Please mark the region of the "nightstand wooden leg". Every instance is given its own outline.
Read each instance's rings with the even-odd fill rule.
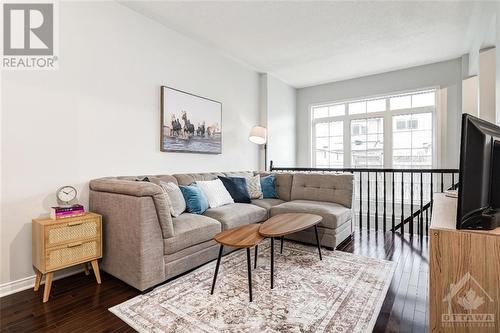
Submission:
[[[53,274],[54,273],[50,272],[46,274],[44,292],[43,301],[44,303],[48,301],[50,293],[52,282]]]
[[[83,263],[82,265],[84,269],[85,275],[89,276],[87,275],[89,275],[89,270],[87,264],[88,263]]]
[[[92,260],[91,262],[92,268],[98,284],[101,284],[100,272],[99,271],[98,261],[96,260]]]
[[[42,276],[42,273],[40,271],[36,270],[36,276],[35,280],[34,291],[38,291],[39,289]]]

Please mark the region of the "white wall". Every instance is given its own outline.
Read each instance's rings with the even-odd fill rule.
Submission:
[[[114,2],[60,2],[60,68],[56,71],[5,72],[2,76],[2,126],[1,251],[0,284],[34,275],[31,265],[31,218],[47,213],[50,206],[55,205],[55,189],[64,184],[75,185],[81,191],[80,199],[86,206],[88,197],[88,180],[102,176],[255,169],[258,165],[258,148],[247,140],[249,129],[259,121],[258,98],[258,74],[191,40]],[[223,103],[223,154],[217,155],[162,153],[159,148],[160,112],[160,85],[166,85],[214,99]]]
[[[491,49],[481,50],[479,58],[479,116],[484,120],[495,123],[496,121],[496,96],[495,92],[496,88],[496,48],[489,48]]]
[[[267,116],[268,138],[268,166],[271,159],[277,166],[294,166],[296,162],[296,105],[295,101],[296,95],[296,90],[278,79],[270,75],[267,75]]]
[[[459,133],[462,100],[461,93],[462,80],[461,75],[462,67],[461,58],[443,62],[380,74],[304,88],[297,90],[297,166],[311,166],[311,148],[310,105],[316,103],[329,102],[370,96],[401,91],[437,86],[446,90],[446,102],[442,104],[447,106],[447,113],[446,122],[447,130],[444,138],[441,143],[444,150],[441,154],[441,167],[458,167]]]
[[[462,81],[462,109],[463,113],[468,113],[477,117],[479,117],[479,100],[478,102],[479,94],[479,80],[478,76],[473,76],[468,78],[467,78]]]
[[[260,73],[259,76],[259,122],[255,125],[259,126],[268,127],[267,121],[268,103],[268,75],[265,73]],[[258,170],[266,170],[265,159],[265,145],[259,145],[259,165]]]

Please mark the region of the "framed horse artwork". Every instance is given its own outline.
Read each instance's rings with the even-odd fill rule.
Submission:
[[[216,101],[169,87],[161,86],[161,134],[160,147],[161,151],[166,152],[200,153],[211,154],[221,154],[222,150],[222,104]]]

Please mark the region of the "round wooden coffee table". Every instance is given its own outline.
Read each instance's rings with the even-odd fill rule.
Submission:
[[[248,281],[249,285],[249,294],[250,302],[252,302],[252,286],[251,265],[250,248],[255,247],[255,268],[257,264],[258,244],[265,238],[259,234],[259,229],[260,225],[256,224],[249,224],[224,231],[215,235],[214,240],[220,244],[220,248],[211,290],[211,294],[213,294],[218,273],[222,255],[224,246],[239,248],[246,248],[247,256]]]
[[[271,238],[271,290],[274,286],[274,237],[281,237],[281,253],[283,248],[283,236],[291,234],[313,227],[314,227],[320,260],[322,260],[321,247],[318,233],[317,226],[322,220],[322,217],[318,215],[305,213],[287,213],[283,214],[279,214],[272,217],[260,225],[259,229],[259,233],[263,236]]]

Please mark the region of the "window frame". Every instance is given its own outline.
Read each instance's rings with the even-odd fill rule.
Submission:
[[[414,112],[399,114],[394,114],[390,117],[392,122],[394,116],[404,115],[419,114],[431,113],[432,117],[432,126],[431,130],[432,142],[432,164],[429,168],[435,168],[437,163],[436,162],[437,153],[436,152],[436,142],[435,127],[436,121],[435,116],[436,118],[435,112],[432,112],[432,110],[419,110],[418,112]],[[394,134],[391,126],[391,148],[390,146],[391,154],[391,168],[394,168],[393,161],[393,154],[394,148],[392,143]],[[432,109],[432,107],[420,107],[423,109],[425,108]],[[419,168],[409,167],[412,169],[421,169]],[[411,150],[416,149],[412,147]],[[413,132],[413,129],[409,130]],[[384,136],[385,138],[385,133]]]
[[[358,117],[355,119],[350,119],[348,122],[350,134],[349,132],[349,139],[352,140],[351,126],[353,120],[365,120],[368,122],[369,119],[382,119],[383,125],[383,130],[382,134],[384,139],[383,158],[383,164],[381,167],[373,166],[364,166],[361,168],[384,168],[386,158],[385,157],[386,150],[385,141],[385,133],[386,127],[385,123],[386,119],[384,116],[379,116],[373,115],[376,113],[374,112],[372,113],[368,113],[371,115],[368,117]],[[349,152],[350,150],[349,161],[350,165],[352,165],[352,141],[350,141],[349,144]],[[369,151],[366,147],[365,152]],[[369,135],[367,131],[366,136],[366,137]],[[381,112],[376,112],[379,113],[383,113]]]
[[[437,157],[437,138],[436,134],[437,122],[437,113],[439,97],[439,87],[429,87],[427,88],[417,89],[361,98],[349,99],[331,102],[318,103],[310,104],[309,108],[310,118],[310,127],[311,136],[310,147],[311,151],[310,156],[310,163],[311,167],[316,167],[316,124],[324,122],[328,123],[334,121],[343,121],[344,164],[343,168],[348,168],[352,167],[351,135],[351,121],[358,119],[383,118],[384,126],[384,162],[382,168],[393,168],[393,116],[414,114],[427,113],[432,113],[432,164],[431,168],[435,168],[438,164]],[[434,92],[434,106],[429,106],[390,110],[390,98],[402,95],[412,95],[426,92]],[[379,99],[385,99],[386,103],[386,107],[385,111],[371,112],[367,112],[360,114],[349,114],[349,103],[353,103]],[[314,109],[318,107],[328,107],[340,104],[345,104],[345,114],[340,116],[330,116],[322,118],[314,119]]]
[[[345,135],[333,135],[335,136],[330,135],[330,131],[331,125],[332,122],[341,122],[342,124],[342,128],[344,131],[344,124],[342,120],[338,121],[337,121],[319,122],[326,124],[328,128],[328,135],[326,136],[314,137],[314,144],[315,148],[314,155],[315,163],[316,161],[316,143],[318,138],[328,138],[329,145],[330,147],[331,138],[334,137],[341,137],[343,141],[344,139]],[[314,131],[316,131],[316,126],[317,122],[314,126]],[[345,146],[345,144],[342,140],[342,145]],[[343,149],[342,152],[345,155],[345,153]],[[331,167],[331,163],[329,163],[329,167]],[[344,167],[342,166],[335,166],[338,167]],[[346,157],[344,156],[343,155],[343,159]],[[330,156],[327,158],[330,159]]]

